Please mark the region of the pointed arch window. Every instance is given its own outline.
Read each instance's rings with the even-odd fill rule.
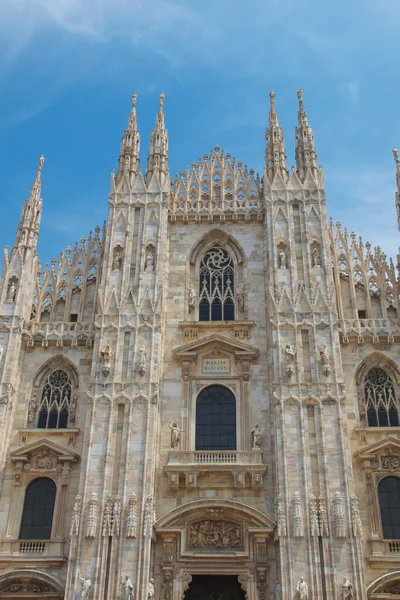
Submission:
[[[69,375],[65,370],[57,369],[51,372],[46,378],[42,386],[38,414],[37,428],[67,428],[70,414],[72,391],[72,383]]]
[[[381,367],[373,367],[368,371],[364,380],[364,399],[366,407],[367,420],[369,427],[399,426],[399,414],[394,385],[392,380],[388,373]]]
[[[400,478],[396,477],[386,477],[380,481],[378,489],[383,536],[386,539],[400,539]]]
[[[200,265],[199,292],[199,321],[230,321],[234,320],[235,309],[234,304],[234,264],[231,256],[226,250],[218,247],[213,247],[203,255]]]
[[[56,494],[56,486],[53,480],[49,478],[39,478],[31,482],[26,490],[19,539],[50,540],[51,534],[54,510]]]

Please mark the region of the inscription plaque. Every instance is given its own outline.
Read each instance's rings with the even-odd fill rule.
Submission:
[[[230,373],[230,358],[203,358],[203,373]]]

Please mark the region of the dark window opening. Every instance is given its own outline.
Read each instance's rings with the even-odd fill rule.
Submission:
[[[364,399],[366,407],[367,420],[369,427],[376,427],[399,426],[399,412],[393,383],[390,377],[386,371],[379,367],[374,367],[368,371],[364,381]]]
[[[78,314],[76,313],[71,313],[70,316],[70,322],[77,322],[78,320]]]
[[[21,523],[19,539],[48,540],[51,538],[51,533],[56,493],[56,486],[53,480],[46,478],[40,478],[31,482],[27,488],[25,498]]]
[[[213,385],[202,390],[197,399],[196,410],[196,450],[236,450],[236,400],[234,395],[228,388],[217,385]]]
[[[383,538],[400,540],[400,479],[396,477],[385,477],[379,484],[378,490],[381,516],[383,533]]]
[[[358,312],[358,318],[361,319],[366,319],[367,317],[366,310],[362,310],[360,309],[356,312]]]

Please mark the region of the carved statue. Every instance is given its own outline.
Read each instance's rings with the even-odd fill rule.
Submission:
[[[155,593],[154,584],[154,580],[152,579],[151,578],[148,584],[148,600],[153,600],[154,598]]]
[[[122,589],[122,591],[121,600],[132,600],[133,596],[133,585],[128,575],[127,574],[121,583]]]
[[[342,596],[343,600],[351,599],[354,598],[353,591],[353,586],[351,582],[345,577],[343,577],[342,584]]]
[[[114,253],[112,265],[112,270],[120,270],[122,262],[122,249],[119,245],[114,248]]]
[[[260,446],[260,440],[264,430],[261,426],[260,428],[258,422],[254,427],[251,432],[252,436],[252,447],[255,448],[259,448]]]
[[[243,285],[242,282],[239,286],[236,296],[237,296],[237,302],[239,311],[243,313],[245,309],[245,294]]]
[[[145,261],[145,272],[153,272],[154,270],[154,259],[152,254],[150,253],[148,254],[147,255]]]
[[[189,289],[189,297],[188,301],[189,311],[193,310],[195,308],[196,304],[196,292],[193,286],[192,285]]]
[[[321,537],[329,537],[329,526],[327,512],[325,504],[325,500],[323,497],[319,497],[318,502],[319,529]]]
[[[69,420],[71,424],[74,424],[76,419],[76,414],[78,397],[76,393],[72,399],[70,403],[69,416]]]
[[[139,356],[138,365],[138,369],[139,373],[143,375],[146,371],[146,362],[148,351],[146,346],[141,346],[138,352]]]
[[[117,538],[120,534],[121,524],[121,500],[119,495],[117,495],[114,501],[113,508],[113,520],[112,524],[113,528],[112,531],[113,535],[117,536]]]
[[[7,294],[6,302],[9,303],[15,302],[14,301],[17,289],[16,283],[15,283],[14,279],[12,279],[9,286]]]
[[[297,584],[296,589],[297,593],[298,592],[300,600],[308,600],[309,596],[308,591],[308,585],[305,581],[303,577],[302,576]]]
[[[281,248],[279,252],[279,268],[281,269],[285,269],[287,268],[286,261],[286,256],[285,251]]]
[[[91,587],[92,586],[90,577],[87,574],[84,578],[79,576],[79,578],[81,582],[81,600],[88,600],[90,595]]]
[[[35,420],[38,407],[39,403],[38,398],[36,393],[34,393],[31,398],[29,402],[28,409],[28,422],[32,423]]]
[[[70,533],[71,537],[75,537],[77,536],[79,532],[80,518],[80,513],[81,507],[80,505],[81,499],[80,495],[76,496],[72,515]]]
[[[351,508],[352,528],[354,537],[363,537],[363,532],[361,519],[359,509],[358,501],[356,497],[351,497]]]
[[[317,247],[314,247],[311,254],[312,256],[312,266],[317,267],[321,266],[321,262],[320,255],[319,251]]]
[[[330,354],[326,345],[324,345],[322,349],[320,351],[320,361],[322,365],[323,369],[323,371],[326,376],[330,374],[331,370],[331,361]]]
[[[46,447],[41,453],[37,455],[36,461],[36,465],[38,469],[52,469],[53,467],[53,460],[48,449]]]
[[[104,376],[106,377],[109,375],[111,368],[111,361],[112,353],[111,349],[109,345],[107,345],[105,349],[100,351],[100,358],[102,365],[102,371]]]
[[[310,507],[309,511],[310,515],[310,522],[311,536],[314,537],[318,537],[320,534],[319,520],[318,518],[317,507],[316,503],[315,498],[312,494],[310,497]]]
[[[2,362],[4,352],[4,350],[3,346],[0,345],[0,365]]]
[[[277,583],[276,587],[275,596],[275,600],[281,600],[281,587],[280,583]]]
[[[173,421],[174,422],[170,421],[169,426],[171,430],[171,447],[172,449],[176,449],[179,447],[180,443],[180,430],[177,424],[177,422]]]
[[[287,364],[292,364],[294,361],[295,356],[296,352],[293,347],[289,344],[286,344],[284,351],[284,353]]]
[[[109,497],[106,502],[104,510],[103,521],[103,529],[102,533],[103,537],[108,537],[112,535],[113,516],[112,513],[112,499]]]

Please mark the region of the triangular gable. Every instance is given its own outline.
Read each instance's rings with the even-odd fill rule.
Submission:
[[[258,349],[233,339],[218,334],[214,334],[176,348],[173,352],[174,355],[178,360],[196,357],[201,352],[212,347],[218,348],[234,355],[239,358],[247,358],[253,361],[257,360],[259,353]]]
[[[386,454],[391,452],[396,455],[400,455],[400,440],[391,435],[387,437],[364,447],[353,455],[355,458],[361,460],[370,460],[375,458],[380,455]]]
[[[21,461],[26,461],[33,454],[46,449],[57,456],[60,461],[76,462],[79,458],[79,455],[72,451],[46,438],[40,438],[40,439],[27,445],[21,446],[17,448],[10,453],[10,458],[12,462]]]

